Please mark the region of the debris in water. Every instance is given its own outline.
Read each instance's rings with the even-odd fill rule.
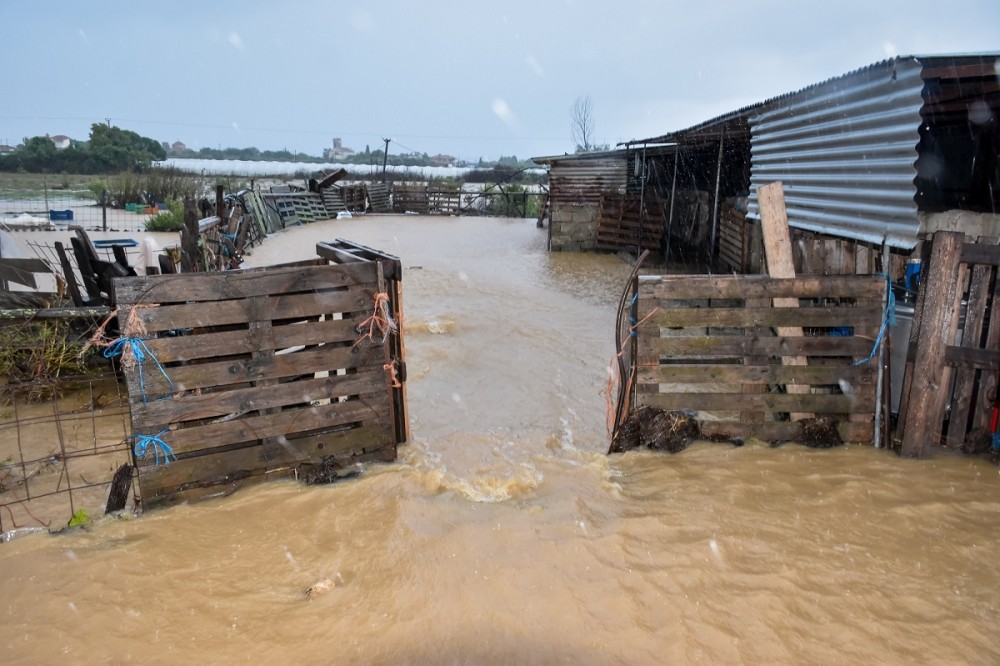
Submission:
[[[837,422],[829,417],[817,417],[802,420],[798,422],[799,428],[799,434],[797,441],[808,447],[815,448],[830,448],[844,444],[837,429]]]
[[[325,578],[312,585],[306,592],[306,597],[310,599],[323,595],[333,590],[337,587],[337,583],[333,579]]]
[[[327,484],[348,478],[352,478],[361,475],[360,469],[356,468],[346,468],[332,456],[326,456],[321,464],[305,468],[302,478],[307,485],[314,485]]]
[[[644,447],[655,450],[664,450],[675,453],[685,449],[692,441],[701,437],[700,427],[692,413],[684,411],[665,411],[654,407],[644,406],[632,412],[616,433],[608,453],[617,453]]]

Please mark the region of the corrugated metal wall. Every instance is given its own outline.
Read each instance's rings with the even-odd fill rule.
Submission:
[[[750,116],[751,146],[751,181],[749,215],[759,217],[757,186],[782,180],[790,226],[880,244],[885,237],[891,246],[910,249],[916,243],[919,225],[914,195],[923,83],[919,61],[908,58],[883,62],[769,102]]]

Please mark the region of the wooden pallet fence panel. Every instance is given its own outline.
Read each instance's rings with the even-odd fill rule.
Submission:
[[[937,232],[934,237],[917,302],[910,343],[911,359],[907,363],[896,433],[904,456],[928,458],[932,445],[942,442],[953,448],[963,447],[988,433],[1000,374],[1000,317],[997,312],[1000,283],[997,273],[1000,262],[1000,247],[996,238],[982,238],[976,243],[968,242],[960,232]]]
[[[320,464],[332,456],[343,463],[363,457],[391,460],[396,455],[391,382],[386,369],[387,341],[365,339],[358,327],[373,311],[375,294],[386,289],[380,264],[370,261],[333,265],[317,260],[303,264],[214,273],[136,277],[116,281],[120,326],[124,332],[141,321],[145,348],[154,361],[125,367],[130,399],[133,431],[137,435],[160,435],[178,459],[165,466],[150,454],[137,460],[141,492],[147,506],[197,494],[219,493],[230,486],[263,479],[282,470],[291,473],[303,466]]]
[[[876,365],[865,361],[871,352],[884,315],[885,280],[877,276],[810,276],[799,278],[771,278],[767,276],[676,276],[640,276],[637,305],[638,337],[636,378],[637,406],[648,405],[668,410],[689,409],[697,411],[706,433],[735,437],[757,436],[767,439],[794,439],[799,426],[786,420],[791,413],[807,413],[834,417],[844,441],[871,442],[876,396]],[[791,297],[802,305],[796,309],[773,305]],[[804,335],[782,335],[778,332],[790,327],[802,328]],[[792,386],[812,388],[799,394],[783,389]],[[788,357],[804,358],[805,364],[787,364]]]

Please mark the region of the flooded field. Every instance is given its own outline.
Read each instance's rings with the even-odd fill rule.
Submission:
[[[990,463],[938,453],[929,461],[901,460],[891,453],[858,446],[819,451],[796,446],[698,444],[675,456],[638,452],[608,457],[603,392],[613,348],[614,308],[629,266],[617,257],[546,253],[545,234],[530,220],[372,216],[307,225],[271,237],[247,259],[254,266],[313,257],[316,242],[347,238],[402,258],[412,442],[401,446],[399,461],[332,486],[308,487],[286,480],[125,520],[104,519],[87,530],[57,536],[33,535],[0,546],[0,663],[69,663],[658,664],[731,663],[993,664],[1000,662],[998,628],[1000,473]],[[307,598],[304,591],[322,579],[336,586],[323,596]]]

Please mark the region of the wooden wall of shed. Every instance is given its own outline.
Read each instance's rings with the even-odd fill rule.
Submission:
[[[601,195],[607,193],[615,194],[624,192],[626,183],[626,161],[622,159],[580,159],[561,160],[552,164],[550,172],[550,251],[584,251],[596,249],[597,240],[597,225]]]

